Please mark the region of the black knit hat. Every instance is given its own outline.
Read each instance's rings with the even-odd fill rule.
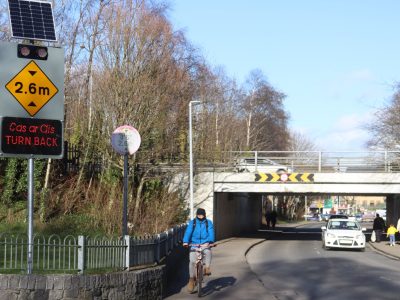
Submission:
[[[202,208],[198,208],[196,214],[197,215],[201,215],[206,216],[206,211]]]

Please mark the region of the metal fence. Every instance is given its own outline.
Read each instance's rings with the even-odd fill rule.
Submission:
[[[243,165],[243,159],[253,158],[255,162],[249,169],[259,169],[259,162],[264,159],[269,160],[276,164],[289,168],[295,172],[343,172],[352,173],[369,172],[373,173],[378,172],[400,172],[400,151],[396,150],[377,150],[375,151],[262,151],[219,151],[195,153],[195,168],[202,171],[237,172],[246,168],[246,164]],[[146,158],[138,158],[138,167],[144,169],[150,168],[155,172],[163,173],[173,171],[183,171],[188,165],[186,157],[173,156],[163,157],[153,157],[151,153],[141,151],[141,155]],[[61,168],[65,174],[78,171],[81,163],[80,159],[81,153],[78,146],[71,145],[66,142],[63,160],[60,160]],[[103,160],[98,156],[84,165],[86,175],[91,175],[100,173],[102,169],[106,167]]]
[[[234,171],[239,172],[247,169],[254,170],[262,169],[263,161],[269,161],[271,166],[276,165],[278,169],[283,167],[298,172],[343,172],[352,173],[369,172],[373,173],[378,172],[400,172],[400,151],[345,151],[339,152],[317,151],[232,151],[228,152],[221,152],[215,159],[212,164],[209,164],[210,153],[203,160],[200,156],[197,161],[197,168],[201,169],[209,165],[213,170],[230,171]]]
[[[121,270],[133,267],[160,263],[182,239],[187,224],[183,224],[172,228],[165,232],[154,236],[138,237],[125,236],[124,238],[117,238],[73,236],[69,236],[62,238],[57,235],[52,235],[46,238],[40,235],[35,236],[33,242],[33,268],[34,272],[51,272],[82,273],[86,271],[107,270]],[[10,273],[27,271],[27,260],[28,242],[26,236],[3,233],[0,236],[0,271]]]

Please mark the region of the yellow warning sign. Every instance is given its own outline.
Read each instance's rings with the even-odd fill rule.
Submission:
[[[46,105],[58,92],[57,88],[40,68],[32,59],[11,81],[6,84],[6,88],[22,106],[32,117],[38,113],[42,107]]]
[[[313,182],[314,180],[314,174],[310,173],[293,173],[289,174],[285,173],[280,174],[276,173],[267,173],[259,172],[255,174],[255,181],[260,182]]]

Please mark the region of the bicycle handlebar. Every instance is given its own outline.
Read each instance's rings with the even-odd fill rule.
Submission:
[[[206,247],[202,247],[203,245],[207,245],[205,244],[188,244],[187,247],[195,247],[199,248],[206,249],[214,247],[215,247],[217,246],[213,243],[210,244],[210,242]]]

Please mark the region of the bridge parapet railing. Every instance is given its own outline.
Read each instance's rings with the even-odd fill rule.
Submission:
[[[356,152],[350,151],[337,152],[319,151],[230,151],[228,152],[220,152],[217,159],[207,163],[207,154],[203,153],[202,157],[198,158],[196,162],[198,169],[212,167],[214,171],[255,172],[253,171],[273,170],[273,168],[266,167],[266,165],[276,166],[277,171],[284,168],[290,172],[333,172],[362,173],[400,172],[400,151],[360,151]]]

